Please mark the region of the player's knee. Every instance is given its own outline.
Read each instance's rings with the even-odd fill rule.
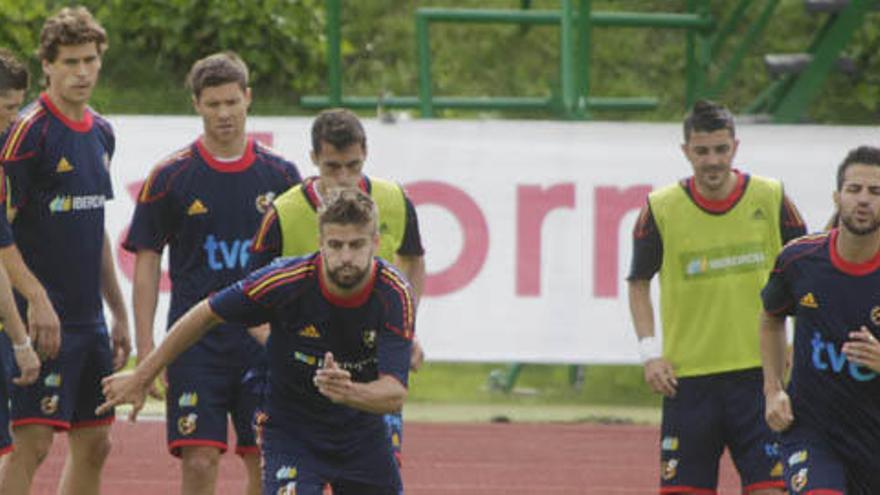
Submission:
[[[111,441],[107,435],[97,435],[84,442],[82,446],[80,460],[100,468],[109,456],[112,449]]]
[[[45,431],[31,428],[21,430],[15,429],[15,448],[12,453],[13,458],[17,458],[36,466],[40,465],[50,452],[53,440],[53,431],[49,429]]]
[[[216,449],[210,448],[183,448],[182,467],[188,476],[209,480],[213,478],[217,473],[219,461],[219,453]]]

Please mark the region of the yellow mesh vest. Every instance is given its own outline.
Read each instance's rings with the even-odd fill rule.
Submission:
[[[273,204],[277,212],[282,238],[282,256],[300,256],[318,251],[318,225],[317,214],[305,198],[301,185],[297,185],[276,198]],[[379,213],[380,246],[377,255],[393,263],[395,254],[402,244],[406,221],[406,210],[403,190],[396,183],[370,177],[371,196],[377,206]]]
[[[760,367],[759,336],[759,319],[762,309],[760,293],[781,247],[779,218],[783,192],[780,182],[752,175],[739,202],[728,212],[718,215],[705,212],[694,203],[678,183],[650,193],[649,201],[663,244],[663,258],[660,273],[660,308],[663,336],[663,356],[671,362],[679,377],[693,376]]]

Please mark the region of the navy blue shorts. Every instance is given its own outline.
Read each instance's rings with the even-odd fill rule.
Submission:
[[[240,455],[258,452],[254,430],[254,420],[261,400],[243,381],[246,369],[242,367],[217,368],[178,362],[168,367],[167,375],[169,386],[166,396],[166,426],[168,447],[172,455],[179,456],[181,447],[194,446],[217,447],[222,453],[227,450],[228,417],[231,417],[237,440],[236,453]]]
[[[781,436],[780,450],[784,464],[784,477],[787,488],[791,494],[801,494],[820,493],[824,495],[875,495],[880,493],[880,473],[856,472],[853,463],[845,461],[820,434],[797,422]]]
[[[67,430],[71,428],[99,426],[113,423],[115,416],[113,410],[100,416],[95,416],[95,409],[105,401],[100,380],[113,373],[112,350],[106,326],[99,325],[62,330],[61,347],[58,357],[43,362],[38,380],[33,385],[22,387],[12,384],[12,426],[35,424],[51,426],[58,430]],[[20,373],[15,366],[13,373]]]
[[[275,425],[268,419],[261,429],[263,495],[289,494],[304,495],[322,495],[325,485],[330,485],[334,495],[397,495],[403,491],[398,467],[386,436],[382,434],[351,445],[343,452],[322,452],[298,436],[290,429],[286,429],[281,425]]]
[[[674,398],[664,398],[661,434],[661,493],[684,493],[699,492],[714,493],[717,488],[719,461],[725,447],[729,449],[740,476],[744,493],[767,488],[783,488],[782,469],[778,453],[777,436],[768,428],[764,419],[763,378],[760,368],[741,371],[695,377],[679,378],[677,394]]]

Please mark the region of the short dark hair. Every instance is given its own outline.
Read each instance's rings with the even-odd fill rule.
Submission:
[[[341,188],[331,192],[327,202],[319,209],[319,229],[323,230],[324,225],[331,224],[365,226],[372,223],[375,230],[378,216],[376,205],[370,196],[355,188]]]
[[[26,67],[8,50],[0,47],[0,94],[10,90],[26,90],[29,82],[29,74]]]
[[[194,63],[187,77],[186,84],[196,98],[200,97],[202,90],[208,87],[215,87],[230,83],[237,83],[244,92],[248,88],[249,74],[247,66],[240,56],[230,50],[210,55],[199,60]]]
[[[735,137],[735,126],[733,116],[729,110],[724,106],[708,100],[700,100],[695,103],[693,108],[684,121],[684,139],[687,143],[692,132],[712,132],[724,129],[729,130],[731,137]]]
[[[336,108],[322,111],[314,121],[311,130],[312,149],[316,153],[320,153],[321,142],[326,142],[341,150],[358,143],[366,151],[366,136],[362,124],[356,115],[348,109]]]
[[[77,7],[65,7],[53,16],[47,19],[42,27],[38,52],[40,60],[45,60],[51,63],[55,61],[60,46],[71,46],[80,45],[92,42],[96,43],[99,55],[107,48],[107,38],[106,31],[95,19],[86,7],[79,6]]]
[[[858,164],[880,166],[880,148],[869,146],[860,146],[850,151],[844,160],[839,166],[837,172],[837,190],[841,192],[844,181],[846,171],[851,165]]]

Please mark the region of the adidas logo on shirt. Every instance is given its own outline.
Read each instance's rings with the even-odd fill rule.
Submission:
[[[187,215],[191,216],[205,214],[209,211],[205,206],[199,199],[195,199],[189,207],[187,211]]]
[[[62,157],[58,164],[56,168],[56,173],[65,173],[73,171],[74,169],[73,167],[66,158]]]
[[[317,329],[314,325],[309,325],[298,331],[298,335],[302,337],[316,339],[321,337],[321,336]]]
[[[814,295],[810,292],[809,292],[801,298],[800,303],[801,306],[810,308],[814,308],[814,309],[819,307]]]

